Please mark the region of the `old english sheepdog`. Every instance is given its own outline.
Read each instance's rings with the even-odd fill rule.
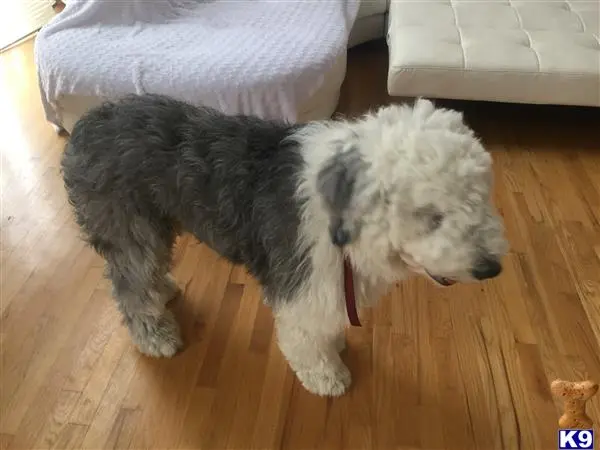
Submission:
[[[357,321],[354,302],[360,307],[371,306],[393,284],[411,274],[425,274],[441,285],[494,278],[501,272],[501,259],[507,250],[502,221],[491,203],[492,159],[457,111],[437,108],[429,100],[417,100],[414,105],[388,105],[355,120],[330,120],[293,125],[244,116],[230,116],[159,95],[128,96],[88,111],[74,127],[61,163],[67,194],[86,241],[105,259],[115,298],[133,341],[143,354],[172,357],[183,344],[177,322],[165,304],[177,293],[177,285],[169,274],[172,246],[177,234],[186,230],[234,264],[243,264],[261,285],[265,303],[272,308],[279,347],[306,390],[325,397],[344,394],[351,382],[351,375],[339,355],[345,344],[344,327]]]

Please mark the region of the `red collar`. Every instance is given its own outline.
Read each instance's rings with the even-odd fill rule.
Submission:
[[[354,287],[353,272],[348,258],[344,258],[344,278],[345,296],[345,300],[347,312],[348,317],[351,325],[360,327],[361,325],[358,315],[356,305],[356,301]]]

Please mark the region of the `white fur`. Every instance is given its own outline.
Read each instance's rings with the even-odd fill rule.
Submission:
[[[277,302],[280,306],[274,311],[280,347],[298,378],[309,391],[319,395],[342,395],[351,383],[350,373],[339,356],[343,341],[343,331],[347,321],[343,287],[343,258],[348,256],[354,269],[359,306],[372,306],[391,284],[416,273],[429,273],[468,282],[475,253],[484,249],[487,254],[500,258],[507,250],[502,223],[490,203],[492,159],[456,111],[435,108],[429,100],[418,100],[414,107],[395,105],[384,107],[355,121],[337,121],[311,124],[295,137],[305,149],[306,169],[298,189],[298,199],[304,202],[300,245],[311,249],[312,274],[295,301]],[[335,154],[350,148],[358,152],[365,168],[358,174],[354,195],[343,219],[357,232],[355,238],[342,251],[332,244],[329,232],[330,216],[318,191],[317,178],[320,170]],[[429,209],[444,215],[439,229],[430,230]]]

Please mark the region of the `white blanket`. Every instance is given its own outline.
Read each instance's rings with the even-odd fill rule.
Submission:
[[[63,12],[39,32],[35,49],[42,101],[48,121],[61,125],[57,103],[63,95],[75,95],[111,98],[130,93],[159,93],[217,108],[228,114],[242,113],[295,121],[298,105],[312,96],[324,81],[324,76],[346,49],[349,34],[359,9],[359,0],[276,1],[186,0],[71,0]]]

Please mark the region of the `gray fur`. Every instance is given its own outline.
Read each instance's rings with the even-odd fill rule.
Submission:
[[[303,164],[298,144],[286,139],[297,127],[243,116],[229,117],[208,108],[198,108],[163,96],[146,95],[128,97],[89,111],[75,126],[62,158],[62,169],[69,200],[87,241],[106,260],[108,276],[112,281],[117,302],[134,339],[146,353],[168,355],[181,343],[176,336],[170,349],[158,349],[148,337],[164,330],[171,335],[176,325],[164,306],[173,295],[172,281],[168,278],[173,243],[179,229],[188,231],[233,263],[246,265],[249,271],[263,286],[266,298],[273,302],[289,301],[309,272],[308,247],[302,253],[296,250],[301,206],[295,198],[297,178]]]
[[[329,212],[331,220],[330,231],[332,242],[336,245],[341,247],[350,243],[356,231],[352,223],[348,220],[347,215],[351,207],[351,201],[354,196],[359,174],[364,168],[364,164],[361,160],[359,151],[355,146],[349,145],[327,161],[317,176],[317,188]]]

